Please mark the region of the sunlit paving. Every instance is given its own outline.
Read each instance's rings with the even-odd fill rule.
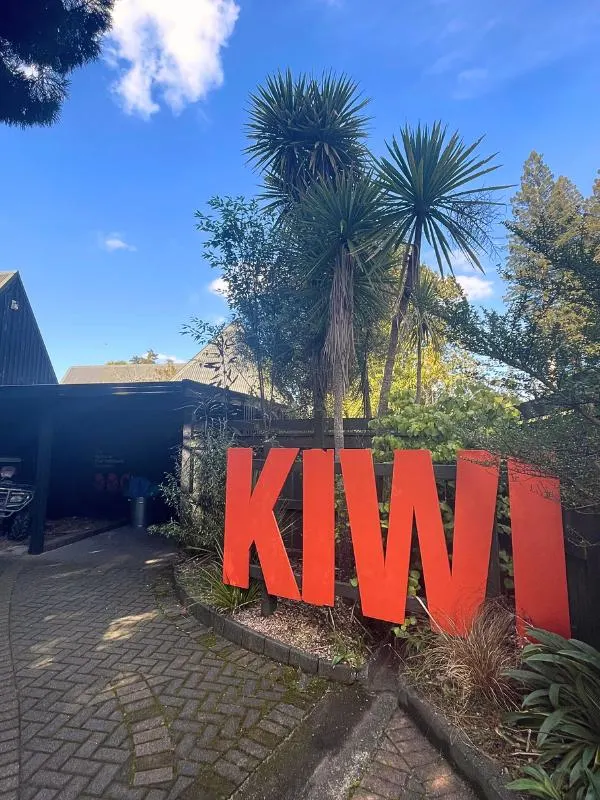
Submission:
[[[109,641],[128,638],[134,633],[137,626],[145,622],[155,619],[157,615],[155,611],[123,617],[112,622],[102,637],[104,641]]]

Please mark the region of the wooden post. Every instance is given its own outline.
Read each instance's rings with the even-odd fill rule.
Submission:
[[[194,409],[190,406],[184,408],[182,440],[180,486],[182,493],[190,494],[193,489],[193,456],[192,449],[193,427],[193,417]]]
[[[261,585],[261,616],[266,617],[270,616],[277,610],[277,597],[272,595],[268,594],[264,581]]]
[[[502,593],[502,582],[500,569],[499,546],[498,533],[496,524],[494,524],[490,554],[490,560],[486,593],[487,598],[498,598]]]
[[[44,547],[44,534],[50,477],[53,433],[53,420],[51,410],[47,409],[42,412],[39,426],[36,464],[35,495],[33,503],[29,550],[29,554],[42,554]]]

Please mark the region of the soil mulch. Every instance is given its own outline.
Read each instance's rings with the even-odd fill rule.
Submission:
[[[68,535],[78,533],[88,533],[93,531],[110,525],[111,520],[85,517],[67,517],[59,519],[47,521],[45,527],[45,536],[49,538]]]
[[[358,668],[363,666],[369,654],[372,637],[359,618],[357,605],[348,603],[337,597],[333,608],[319,607],[280,598],[274,613],[266,617],[262,616],[259,601],[240,607],[231,615],[233,619],[257,632],[335,663],[345,663]],[[202,581],[202,571],[207,565],[207,559],[192,559],[181,560],[177,568],[177,574],[191,595],[210,606],[209,598],[203,596]]]
[[[368,633],[357,618],[355,608],[338,599],[333,608],[314,607],[292,601],[279,599],[275,613],[263,618],[259,604],[243,608],[234,614],[235,620],[265,635],[308,652],[319,657],[360,668],[364,664],[369,651],[368,640]]]

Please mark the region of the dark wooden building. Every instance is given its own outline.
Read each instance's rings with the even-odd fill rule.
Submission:
[[[57,380],[34,315],[18,272],[0,272],[0,386],[14,385],[56,384]]]
[[[159,484],[167,472],[171,472],[190,438],[193,423],[226,418],[231,425],[257,413],[258,399],[236,392],[228,392],[224,403],[223,390],[186,380],[149,383],[0,386],[0,451],[20,458],[19,480],[34,487],[35,495],[31,508],[30,553],[40,553],[44,548],[45,520],[76,516],[86,516],[118,521],[123,519],[130,513],[125,484],[132,476],[142,476],[154,485]]]

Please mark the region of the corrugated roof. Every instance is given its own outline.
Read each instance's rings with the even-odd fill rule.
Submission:
[[[10,272],[6,272],[0,271],[0,290],[18,273],[14,271]]]
[[[225,359],[225,370],[223,367],[222,358],[217,347],[213,342],[209,343],[177,372],[173,377],[172,381],[190,380],[220,388],[227,388],[233,391],[255,396],[259,395],[259,385],[256,367],[244,357],[235,342],[236,332],[234,326],[229,326],[225,332],[230,334]]]
[[[134,364],[116,365],[108,364],[95,366],[75,366],[70,368],[62,379],[61,384],[97,384],[150,382],[167,381],[171,378],[172,371],[166,364]]]

